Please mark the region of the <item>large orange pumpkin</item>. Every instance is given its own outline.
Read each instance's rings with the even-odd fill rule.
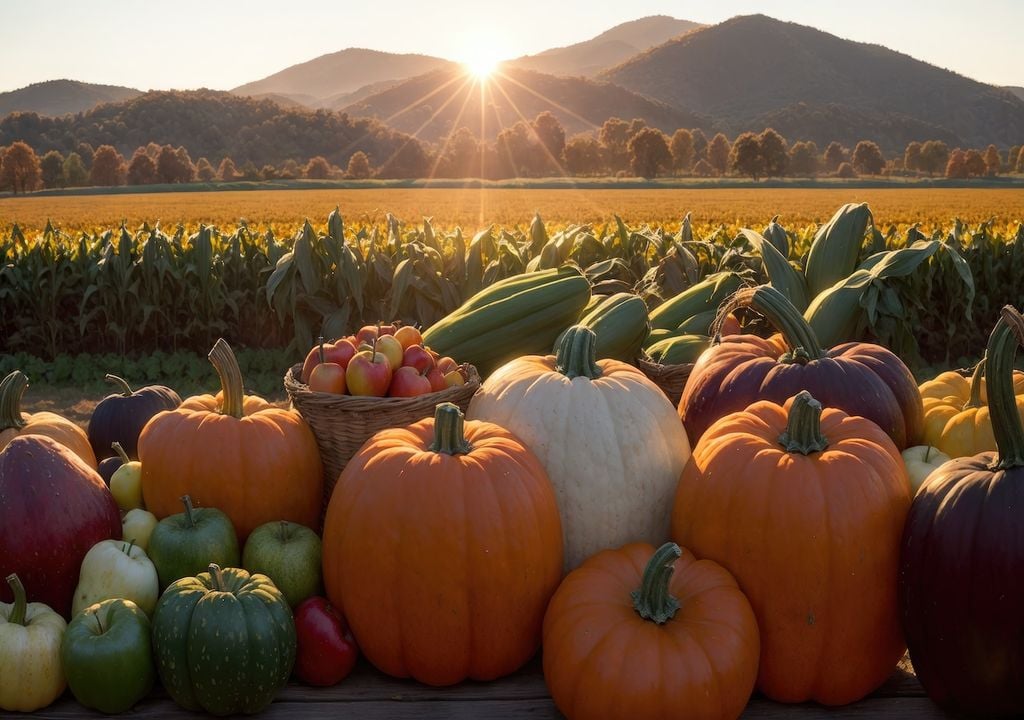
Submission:
[[[180,512],[181,496],[188,494],[197,506],[218,508],[229,516],[242,543],[258,525],[275,520],[286,520],[313,527],[318,526],[322,505],[322,465],[313,432],[297,412],[272,407],[261,398],[244,395],[240,370],[228,344],[220,339],[208,356],[219,374],[223,389],[218,396],[204,395],[189,398],[177,409],[159,413],[148,422],[139,438],[139,455],[142,466],[143,497],[148,510],[160,518]]]
[[[679,717],[713,720],[735,720],[747,705],[757,674],[759,650],[758,627],[750,604],[726,569],[710,560],[696,560],[691,553],[670,542],[657,549],[642,542],[596,554],[567,576],[552,599],[544,620],[543,663],[545,679],[558,709],[569,718],[650,720]]]
[[[21,412],[21,401],[28,384],[28,378],[20,371],[14,370],[0,382],[0,451],[15,438],[24,435],[40,435],[48,437],[70,449],[92,469],[97,470],[97,460],[85,432],[74,423],[54,413],[46,412],[28,414]]]
[[[719,562],[734,575],[753,606],[761,633],[761,658],[758,687],[767,697],[784,702],[816,701],[830,705],[848,704],[871,692],[890,675],[905,648],[898,619],[897,586],[900,541],[911,498],[909,482],[899,451],[885,432],[871,421],[833,409],[825,409],[804,390],[784,407],[764,400],[716,422],[701,438],[680,480],[672,518],[672,538],[699,556]]]
[[[554,492],[540,461],[509,432],[489,422],[465,422],[457,406],[447,403],[438,406],[436,416],[404,428],[388,429],[375,434],[346,465],[333,492],[328,508],[323,539],[323,575],[330,601],[343,609],[364,655],[383,672],[438,686],[454,684],[467,677],[485,681],[509,674],[529,659],[538,648],[544,611],[562,573],[562,536]]]

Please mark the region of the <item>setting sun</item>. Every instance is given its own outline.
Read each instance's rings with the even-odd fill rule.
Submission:
[[[482,80],[488,78],[496,69],[501,61],[501,59],[491,48],[479,48],[468,54],[463,61],[463,64],[469,73],[477,79]]]

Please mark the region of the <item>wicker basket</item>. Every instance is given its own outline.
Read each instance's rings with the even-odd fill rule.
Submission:
[[[383,429],[404,426],[434,415],[436,405],[445,402],[456,403],[465,413],[472,397],[480,385],[480,377],[472,365],[468,366],[469,379],[467,384],[411,398],[383,398],[340,395],[311,391],[300,379],[302,367],[301,362],[288,370],[284,377],[284,386],[292,404],[309,424],[317,440],[324,468],[324,504],[326,508],[337,479],[347,463],[371,436]]]
[[[636,360],[637,367],[664,392],[674,407],[678,407],[682,393],[688,378],[694,366],[692,363],[671,365],[661,365],[648,358],[641,357]]]

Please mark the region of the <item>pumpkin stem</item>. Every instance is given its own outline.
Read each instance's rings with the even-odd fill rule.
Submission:
[[[25,589],[19,577],[15,574],[9,574],[6,579],[13,593],[14,599],[14,604],[7,621],[13,624],[24,626],[26,623],[27,601]]]
[[[217,563],[210,563],[208,567],[208,571],[211,577],[213,588],[213,590],[222,592],[226,590],[222,569]]]
[[[1024,426],[1017,408],[1013,385],[1013,367],[1017,346],[1024,345],[1024,318],[1013,306],[1007,305],[1002,309],[1000,317],[990,337],[986,354],[986,379],[988,390],[988,403],[993,430],[998,450],[998,461],[994,469],[1004,470],[1024,466]]]
[[[180,499],[184,506],[184,511],[188,524],[193,529],[196,525],[193,513],[193,505],[190,496],[187,494],[180,497]]]
[[[119,390],[124,397],[129,397],[134,394],[132,389],[125,379],[112,374],[105,374],[105,382],[116,384],[120,386]]]
[[[592,380],[601,376],[602,372],[596,361],[596,347],[597,335],[590,329],[581,325],[576,325],[569,328],[565,333],[557,349],[555,369],[571,379],[577,377],[585,377]]]
[[[14,370],[0,382],[0,430],[14,429],[19,430],[27,424],[21,414],[21,403],[24,392],[28,385],[28,377],[18,370]]]
[[[223,338],[219,338],[209,354],[208,358],[215,368],[220,379],[223,395],[221,414],[229,415],[236,418],[243,418],[243,410],[244,392],[241,372],[234,354],[228,344]]]
[[[291,532],[290,523],[285,520],[280,520],[278,527],[278,538],[283,542],[287,542],[291,537]]]
[[[751,308],[765,317],[771,325],[779,331],[792,351],[780,358],[781,362],[802,364],[823,358],[825,354],[812,328],[797,309],[785,295],[770,285],[763,285],[752,288],[744,288],[738,291],[720,307],[717,317],[723,319],[730,313],[740,308]]]
[[[324,345],[324,338],[322,335],[318,337],[318,355],[320,364],[325,364]]]
[[[458,406],[449,402],[437,404],[435,411],[434,441],[430,447],[432,451],[449,455],[465,454],[470,452],[472,448],[470,443],[464,438],[464,415]]]
[[[982,407],[984,403],[981,400],[981,379],[984,375],[987,358],[983,357],[976,366],[972,374],[970,389],[970,396],[968,402],[963,406],[963,410]]]
[[[635,611],[643,618],[660,625],[672,619],[680,606],[679,600],[670,594],[669,583],[674,571],[674,563],[681,555],[681,548],[676,544],[669,541],[656,550],[646,565],[639,589],[632,591],[631,596]]]
[[[806,455],[822,451],[828,447],[827,438],[821,433],[820,420],[822,409],[820,402],[814,399],[808,391],[802,391],[795,396],[789,411],[787,428],[779,437],[778,442],[785,447],[786,451],[792,453],[796,452]]]
[[[129,457],[126,453],[122,446],[118,441],[114,441],[111,445],[112,448],[117,454],[120,458],[123,464],[127,464],[131,461]]]

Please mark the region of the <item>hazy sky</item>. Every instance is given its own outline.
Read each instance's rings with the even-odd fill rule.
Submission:
[[[151,89],[208,87],[225,90],[317,56],[352,46],[399,52],[424,52],[460,61],[481,53],[505,59],[587,39],[620,22],[658,13],[711,24],[739,14],[760,13],[817,27],[845,38],[878,43],[987,83],[1024,85],[1024,55],[1020,51],[1024,16],[1024,0],[914,0],[861,0],[855,4],[815,0],[725,0],[695,3],[664,0],[514,0],[503,3],[471,0],[335,0],[250,0],[246,2],[115,0],[0,0],[0,93],[34,82],[62,78]]]

